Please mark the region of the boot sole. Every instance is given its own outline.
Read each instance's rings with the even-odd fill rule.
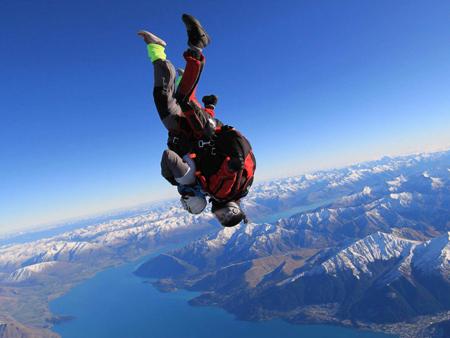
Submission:
[[[165,41],[158,37],[154,34],[144,30],[142,30],[138,32],[138,35],[142,36],[143,38],[145,34],[148,38],[149,37],[150,42],[148,43],[152,43],[160,45],[164,47],[167,45]]]

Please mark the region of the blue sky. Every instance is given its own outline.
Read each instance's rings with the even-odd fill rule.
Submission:
[[[167,53],[176,66],[181,66],[186,39],[180,16],[184,11],[198,16],[214,40],[205,52],[207,62],[199,88],[199,95],[215,93],[219,96],[218,117],[242,130],[252,142],[258,161],[258,178],[264,179],[352,163],[385,155],[431,150],[450,146],[450,28],[448,17],[450,2],[444,1],[169,1],[0,1],[0,157],[0,233],[24,229],[46,223],[174,196],[173,190],[159,175],[160,154],[165,146],[166,134],[154,108],[152,95],[153,75],[143,42],[135,34],[143,28],[156,32],[168,42]]]

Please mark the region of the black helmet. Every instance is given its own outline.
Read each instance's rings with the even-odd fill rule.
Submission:
[[[212,206],[212,211],[215,215],[219,222],[225,227],[232,227],[238,224],[243,220],[247,224],[247,219],[245,214],[238,203],[233,201],[221,204],[213,201]]]

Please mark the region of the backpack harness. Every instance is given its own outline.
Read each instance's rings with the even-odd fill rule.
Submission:
[[[228,126],[224,126],[216,129],[215,135],[214,139],[203,140],[201,139],[194,144],[194,152],[189,155],[196,163],[198,168],[203,168],[196,172],[196,176],[202,188],[210,197],[219,202],[235,201],[247,195],[249,187],[252,184],[256,167],[256,161],[250,144],[246,138],[239,132],[232,127]]]

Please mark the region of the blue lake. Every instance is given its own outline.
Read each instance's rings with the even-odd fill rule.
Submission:
[[[269,215],[265,215],[259,218],[257,217],[251,220],[257,223],[274,223],[283,218],[288,218],[294,215],[304,212],[311,211],[317,208],[324,206],[333,202],[337,199],[335,198],[331,199],[326,199],[315,203],[293,207],[286,210],[281,211],[273,213]]]
[[[211,307],[192,307],[186,302],[197,294],[196,293],[181,291],[170,293],[162,293],[132,274],[141,261],[106,270],[72,289],[65,295],[51,302],[50,307],[55,314],[75,316],[73,320],[56,325],[53,329],[65,338],[226,338],[250,337],[267,338],[301,338],[381,338],[394,337],[388,335],[324,325],[293,325],[280,320],[276,320],[260,323],[239,321],[222,309]]]

